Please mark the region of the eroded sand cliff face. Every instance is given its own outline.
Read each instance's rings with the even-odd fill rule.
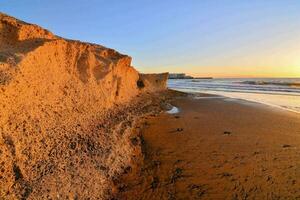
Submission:
[[[147,91],[151,91],[155,92],[156,91],[165,90],[167,87],[167,81],[166,81],[168,78],[168,73],[164,73],[160,74],[141,74],[139,75],[139,79],[137,83],[138,87]]]
[[[110,180],[124,169],[130,162],[132,153],[135,147],[130,143],[131,125],[136,115],[143,112],[144,107],[151,104],[151,99],[141,106],[139,101],[145,93],[155,92],[166,88],[167,75],[141,75],[132,67],[130,57],[99,45],[63,39],[38,26],[29,24],[0,13],[0,180],[0,198],[13,199],[19,199],[68,198],[72,199],[88,197],[92,199],[104,199],[110,195]]]

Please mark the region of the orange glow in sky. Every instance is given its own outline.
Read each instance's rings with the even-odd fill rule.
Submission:
[[[57,35],[71,39],[77,39],[103,45],[116,50],[133,58],[133,66],[141,72],[145,73],[160,72],[184,73],[196,76],[229,77],[300,77],[300,0],[189,0],[185,1],[161,0],[141,1],[137,0],[119,1],[87,1],[83,0],[69,1],[54,0],[50,1],[27,0],[27,1],[10,0],[0,2],[1,11],[18,18],[41,26],[53,31]]]

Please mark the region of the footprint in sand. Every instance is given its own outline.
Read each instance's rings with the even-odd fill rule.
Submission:
[[[223,134],[226,135],[230,135],[233,134],[229,131],[224,131]]]

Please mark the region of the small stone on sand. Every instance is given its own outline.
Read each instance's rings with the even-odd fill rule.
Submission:
[[[176,131],[178,132],[182,132],[183,130],[183,128],[177,128]]]
[[[287,148],[291,147],[291,145],[285,144],[281,147],[286,148]]]

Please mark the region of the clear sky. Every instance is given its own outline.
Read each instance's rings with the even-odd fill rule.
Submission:
[[[294,0],[47,0],[0,0],[0,11],[29,22],[38,24],[63,37],[98,43],[117,50],[133,57],[133,64],[140,72],[183,72],[200,76],[229,77],[300,77],[300,0]]]

